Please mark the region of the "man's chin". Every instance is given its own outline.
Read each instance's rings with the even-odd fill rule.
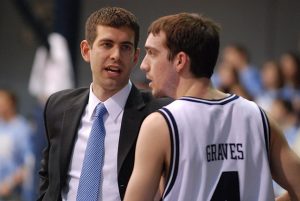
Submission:
[[[153,89],[152,90],[152,95],[156,98],[160,98],[167,97],[167,95],[163,93],[161,92],[163,91],[157,91]]]

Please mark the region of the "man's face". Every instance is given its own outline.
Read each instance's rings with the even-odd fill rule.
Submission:
[[[141,65],[141,69],[146,72],[146,76],[150,81],[149,86],[152,90],[152,94],[157,97],[161,97],[165,96],[174,97],[176,88],[178,82],[178,78],[177,73],[174,66],[174,62],[169,60],[168,57],[169,51],[165,44],[166,44],[166,36],[164,32],[160,32],[154,36],[152,33],[149,34],[145,44],[146,54],[143,60]]]
[[[10,98],[9,99],[9,95],[4,91],[1,91],[0,89],[0,118],[4,118],[9,114],[14,113],[15,109],[13,104]]]
[[[230,47],[226,47],[223,51],[222,58],[223,62],[227,63],[231,65],[238,70],[241,69],[243,69],[244,65],[246,65],[246,62],[242,55],[233,47],[229,46]]]
[[[94,42],[91,47],[86,40],[82,41],[81,45],[81,49],[82,55],[85,61],[90,62],[91,69],[92,73],[93,83],[93,87],[99,88],[105,92],[110,92],[114,93],[118,91],[124,87],[128,82],[131,71],[137,62],[139,53],[139,50],[135,51],[134,46],[134,32],[127,27],[113,28],[113,27],[98,25],[97,28],[97,36]]]

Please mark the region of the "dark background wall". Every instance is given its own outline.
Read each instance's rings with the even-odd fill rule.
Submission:
[[[222,26],[221,41],[221,48],[231,42],[238,42],[243,44],[250,50],[252,61],[258,67],[267,59],[272,58],[276,58],[285,51],[290,50],[300,51],[300,0],[228,0],[224,1],[210,0],[153,0],[149,1],[133,0],[84,0],[81,4],[80,26],[77,52],[78,58],[77,66],[78,78],[78,86],[90,85],[90,67],[80,59],[79,43],[83,38],[83,33],[84,23],[89,14],[100,7],[107,6],[116,6],[123,7],[133,12],[138,18],[141,25],[141,41],[139,45],[142,49],[145,40],[147,27],[151,21],[163,15],[171,14],[182,11],[201,13],[217,21]],[[22,113],[28,116],[31,114],[31,110],[36,100],[28,94],[28,82],[31,68],[34,56],[38,43],[31,32],[30,28],[24,21],[10,0],[2,0],[0,8],[0,88],[5,87],[13,90],[19,95],[20,109]],[[142,75],[137,66],[132,76],[133,81],[140,80]],[[38,1],[30,0],[33,5]],[[142,51],[141,59],[145,52]],[[40,12],[37,8],[36,13]]]

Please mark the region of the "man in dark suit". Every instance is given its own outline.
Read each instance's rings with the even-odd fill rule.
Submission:
[[[102,171],[102,183],[98,200],[113,201],[122,200],[133,168],[135,146],[138,133],[141,123],[146,116],[169,102],[169,99],[153,99],[151,95],[145,92],[141,92],[128,80],[132,69],[138,61],[139,51],[137,47],[139,36],[139,26],[135,16],[125,9],[113,7],[107,7],[94,12],[88,19],[86,23],[86,40],[82,41],[80,46],[83,59],[91,64],[92,82],[89,88],[83,88],[63,91],[55,93],[48,99],[44,113],[48,145],[44,152],[41,169],[39,173],[41,180],[39,200],[55,201],[60,200],[76,200],[77,192],[88,140],[92,127],[95,108],[100,103],[104,104],[107,111],[103,118],[105,130],[104,151],[105,149]]]

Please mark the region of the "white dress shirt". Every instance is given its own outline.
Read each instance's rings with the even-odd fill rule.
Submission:
[[[108,113],[104,115],[104,124],[106,133],[105,140],[105,151],[104,162],[102,172],[103,179],[102,188],[100,191],[104,199],[100,200],[111,201],[120,201],[120,198],[118,186],[117,163],[118,148],[121,124],[125,104],[129,95],[132,85],[130,81],[124,88],[104,102],[106,108]],[[62,191],[62,197],[63,201],[75,201],[76,199],[78,186],[86,148],[91,129],[94,119],[92,115],[98,103],[102,102],[95,96],[92,90],[92,85],[91,83],[88,103],[83,114],[78,131],[77,138],[76,138],[73,152],[67,176],[67,182]]]

